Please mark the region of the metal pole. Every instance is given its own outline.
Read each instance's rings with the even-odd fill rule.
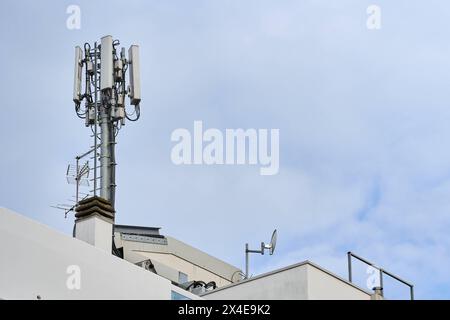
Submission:
[[[80,176],[79,169],[79,158],[77,155],[76,160],[76,178],[75,176],[76,184],[76,202],[75,206],[78,206],[79,198],[79,180]]]
[[[414,288],[411,284],[410,289],[411,300],[414,300]]]
[[[384,292],[383,279],[383,271],[380,267],[379,271],[380,275],[380,284],[379,282],[381,290],[381,295],[384,296]]]
[[[110,202],[114,209],[114,194],[115,190],[114,173],[114,168],[115,164],[114,157],[115,139],[113,129],[113,123],[111,117],[111,107],[108,106],[109,101],[104,100],[109,99],[113,92],[109,89],[111,91],[101,92],[101,102],[99,105],[100,127],[101,133],[100,158],[101,174],[100,178],[101,188],[100,196]]]
[[[248,243],[246,243],[245,247],[245,251],[246,267],[245,278],[248,279],[249,275],[249,254]]]
[[[352,274],[351,255],[352,255],[351,252],[349,252],[347,253],[348,257],[348,276],[349,282],[352,282]]]
[[[109,201],[113,200],[112,199],[111,188],[112,183],[111,166],[111,151],[112,125],[110,119],[110,109],[103,102],[100,106],[100,118],[101,140],[101,154],[100,158],[101,166],[101,197]]]
[[[97,69],[97,42],[95,42],[94,47],[94,76],[95,95],[94,102],[95,117],[94,126],[94,196],[96,196],[97,192],[97,147],[98,149],[97,142],[97,137],[98,139],[97,132],[98,121],[97,90],[97,76],[98,78]]]

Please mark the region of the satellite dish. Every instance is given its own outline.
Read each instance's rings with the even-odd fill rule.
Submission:
[[[249,253],[257,253],[263,255],[264,255],[265,250],[269,250],[269,254],[272,256],[275,250],[277,239],[277,230],[275,229],[272,234],[270,244],[266,244],[262,241],[261,244],[260,250],[250,250],[247,242],[245,246],[246,266],[246,270],[244,279],[248,279],[249,277]]]
[[[273,232],[271,239],[269,253],[271,256],[274,253],[276,245],[277,239],[277,231],[276,228]]]
[[[265,249],[269,250],[269,254],[272,255],[273,255],[276,246],[277,236],[277,231],[276,228],[273,232],[271,239],[270,244],[264,244],[263,242],[262,248],[262,255],[264,251],[263,250]]]

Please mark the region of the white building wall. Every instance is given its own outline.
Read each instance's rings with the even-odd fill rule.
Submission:
[[[166,236],[168,245],[127,240],[123,239],[119,232],[115,232],[115,239],[116,247],[123,247],[124,258],[134,263],[138,262],[134,256],[134,254],[147,258],[165,265],[178,272],[182,272],[188,276],[189,281],[203,281],[207,282],[214,281],[219,288],[231,283],[231,277],[238,278],[240,270],[233,266],[210,255],[171,237]]]
[[[259,276],[240,282],[240,283],[227,286],[203,296],[205,299],[212,300],[223,300],[241,299],[248,300],[279,300],[286,299],[305,300],[308,298],[307,273],[306,265],[295,268],[288,269],[282,272],[274,272],[267,276]]]
[[[189,281],[199,281],[199,280],[207,282],[214,281],[216,285],[220,287],[226,285],[231,282],[221,277],[190,262],[182,259],[178,257],[171,254],[161,253],[156,253],[140,251],[134,251],[144,257],[152,259],[170,267],[175,270],[182,272],[187,275]]]
[[[370,300],[371,294],[363,290],[319,267],[308,261],[277,270],[234,284],[220,288],[204,295],[202,297],[209,300],[251,299],[272,300],[292,299],[297,300],[324,300],[328,299],[341,300]]]
[[[110,252],[112,247],[112,222],[106,220],[108,219],[98,216],[94,215],[86,218],[80,219],[76,222],[76,228],[75,234],[76,238],[103,250],[106,252]]]
[[[171,237],[167,236],[168,245],[153,244],[144,242],[132,241],[121,239],[120,234],[115,232],[116,246],[119,247],[123,246],[124,254],[125,259],[129,260],[130,253],[138,254],[143,257],[145,257],[166,265],[175,270],[182,272],[188,276],[189,281],[195,280],[208,282],[213,281],[220,287],[231,283],[230,279],[234,276],[238,278],[239,269],[229,264],[222,261]]]
[[[0,299],[36,299],[38,295],[43,299],[171,299],[171,291],[174,290],[193,299],[198,299],[198,297],[173,286],[170,281],[114,256],[84,242],[57,232],[47,227],[4,208],[0,208],[0,241],[2,245],[0,249]],[[70,281],[75,279],[78,270],[80,277],[80,289],[75,288],[77,281]]]
[[[308,283],[308,300],[368,300],[372,297],[368,293],[356,288],[348,283],[312,265],[307,265]]]

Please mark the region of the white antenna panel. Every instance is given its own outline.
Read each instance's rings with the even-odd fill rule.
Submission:
[[[80,102],[81,94],[82,62],[82,52],[81,48],[78,46],[76,47],[75,48],[75,54],[74,75],[73,96],[73,101],[77,104],[81,103]]]
[[[135,45],[131,45],[129,49],[129,57],[130,69],[129,73],[130,91],[129,95],[131,100],[131,105],[138,105],[141,100],[140,78],[140,74],[139,72],[140,68],[139,53],[139,46]]]
[[[101,71],[100,78],[101,90],[108,89],[112,88],[114,83],[113,74],[113,41],[111,36],[106,36],[101,38]]]

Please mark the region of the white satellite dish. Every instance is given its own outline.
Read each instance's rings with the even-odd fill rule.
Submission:
[[[269,250],[269,254],[272,256],[275,250],[277,239],[277,230],[275,229],[272,234],[272,235],[271,239],[270,244],[264,244],[264,249],[265,249]]]
[[[276,245],[277,239],[277,230],[275,229],[272,235],[271,239],[269,252],[271,256],[274,253]]]

